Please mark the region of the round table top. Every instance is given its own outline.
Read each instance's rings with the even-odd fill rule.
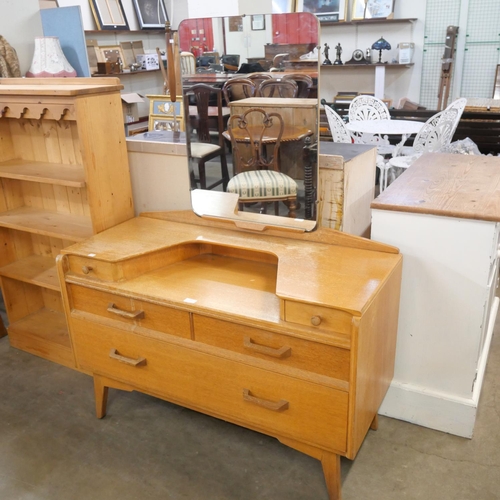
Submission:
[[[418,133],[425,123],[409,120],[401,120],[383,119],[381,120],[365,120],[353,121],[346,124],[347,129],[352,132],[367,133],[389,135],[398,134],[405,134],[405,135]]]

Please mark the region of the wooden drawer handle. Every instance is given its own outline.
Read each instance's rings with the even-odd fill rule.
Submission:
[[[87,275],[88,274],[93,270],[93,267],[84,265],[82,268],[82,270],[83,274]]]
[[[144,311],[142,310],[135,311],[131,312],[122,310],[116,307],[114,303],[110,303],[108,306],[107,311],[109,312],[128,319],[143,319],[144,317]]]
[[[291,354],[291,347],[285,345],[280,348],[273,348],[261,345],[254,343],[250,337],[244,336],[244,348],[266,355],[282,359],[289,357]]]
[[[268,409],[272,411],[283,411],[289,409],[289,402],[285,400],[280,400],[276,402],[272,401],[265,400],[251,395],[249,389],[243,389],[243,398],[244,400],[255,404],[261,407]]]
[[[312,317],[311,318],[311,324],[315,326],[319,326],[321,324],[322,320],[323,319],[319,316],[314,316]]]
[[[109,357],[118,361],[126,364],[132,366],[136,366],[145,365],[146,363],[146,359],[144,358],[139,358],[135,359],[126,357],[119,354],[118,355],[117,349],[113,348],[112,348],[109,354]]]

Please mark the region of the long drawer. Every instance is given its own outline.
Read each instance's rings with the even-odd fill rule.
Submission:
[[[83,369],[121,381],[143,390],[195,409],[272,435],[288,437],[341,453],[346,451],[347,433],[348,394],[328,387],[239,363],[235,361],[149,338],[106,326],[95,324],[76,318],[71,318],[73,338],[78,365]]]
[[[133,324],[154,330],[186,338],[191,338],[191,331],[189,313],[187,312],[134,299],[120,296],[76,285],[70,284],[68,288],[70,297],[71,309],[75,309],[120,321],[126,324]]]
[[[349,381],[350,352],[349,350],[300,339],[272,332],[197,315],[193,315],[194,335],[194,340],[251,356],[272,361],[279,364],[301,369],[346,381]]]

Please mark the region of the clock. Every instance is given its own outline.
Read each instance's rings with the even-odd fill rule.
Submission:
[[[366,59],[365,58],[363,50],[359,49],[355,49],[353,53],[351,59],[344,64],[370,64],[370,62]]]

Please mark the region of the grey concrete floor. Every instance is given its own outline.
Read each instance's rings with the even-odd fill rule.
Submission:
[[[181,500],[328,500],[320,462],[284,446],[274,439],[141,394],[110,390],[107,418],[95,419],[91,378],[10,347],[6,337],[0,343],[0,500]],[[497,333],[490,356],[473,439],[468,440],[381,416],[378,431],[370,431],[355,461],[342,460],[343,500],[500,500],[500,340]]]

